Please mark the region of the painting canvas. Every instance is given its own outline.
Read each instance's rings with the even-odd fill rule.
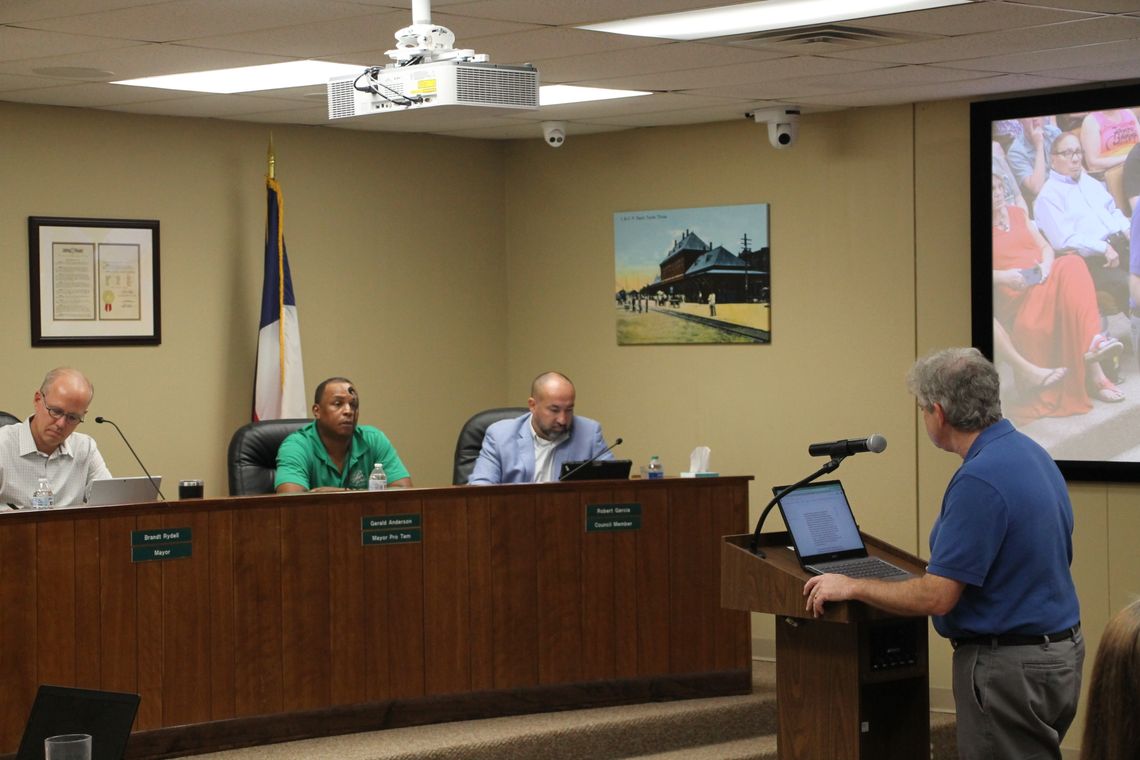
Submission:
[[[769,214],[768,203],[727,206],[623,212],[614,213],[616,330],[618,345],[735,343],[764,344],[770,343],[770,277]]]

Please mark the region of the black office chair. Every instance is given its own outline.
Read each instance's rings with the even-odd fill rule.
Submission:
[[[529,410],[525,407],[507,407],[484,410],[473,415],[463,426],[459,434],[455,450],[453,476],[453,485],[465,485],[468,481],[481,448],[486,429],[495,422],[520,416]]]
[[[236,496],[270,494],[275,492],[276,457],[279,446],[288,435],[312,421],[307,419],[283,419],[252,422],[238,429],[231,438],[228,451],[228,467],[229,495]]]
[[[0,426],[4,426],[21,422],[20,418],[6,412],[0,411]]]

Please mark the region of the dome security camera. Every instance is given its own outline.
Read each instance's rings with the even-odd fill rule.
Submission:
[[[556,148],[561,147],[566,138],[565,126],[563,122],[542,122],[542,126],[545,142],[551,147]]]
[[[798,111],[788,111],[789,116],[776,121],[767,122],[769,141],[774,148],[781,149],[791,147],[798,136]]]
[[[800,109],[795,107],[784,107],[755,112],[749,115],[758,123],[767,122],[769,143],[776,149],[783,149],[791,147],[797,139],[800,113]]]

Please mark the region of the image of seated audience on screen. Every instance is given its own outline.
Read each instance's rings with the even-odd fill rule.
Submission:
[[[1137,95],[1134,106],[1048,113],[1028,109],[1025,116],[990,119],[989,188],[991,226],[993,358],[1002,376],[1002,412],[1059,460],[1140,463],[1140,250],[1139,215],[1133,213],[1140,199],[1140,99]]]

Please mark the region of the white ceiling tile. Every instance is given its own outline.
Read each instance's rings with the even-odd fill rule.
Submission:
[[[1135,12],[1137,9],[1135,0],[1006,0],[1009,4],[1040,6],[1104,13],[1122,13]]]
[[[566,28],[544,28],[535,31],[478,37],[463,40],[463,45],[474,48],[478,52],[491,54],[491,61],[499,63],[520,63],[557,56],[587,56],[615,50],[653,47],[663,41]]]
[[[838,74],[846,72],[884,68],[886,64],[871,62],[856,62],[817,57],[786,57],[772,60],[728,66],[717,66],[656,74],[647,74],[635,76],[622,76],[601,80],[608,86],[630,89],[670,91],[701,89],[776,81],[790,77],[811,75]]]
[[[223,95],[203,94],[184,97],[174,96],[166,99],[117,105],[109,109],[124,112],[174,116],[200,116],[203,111],[207,111],[215,118],[227,118],[231,116],[285,110],[295,106],[299,111],[312,107],[285,100],[272,101],[266,98],[255,98],[244,95]]]
[[[212,36],[194,38],[188,45],[199,48],[256,52],[292,58],[334,58],[337,53],[389,49],[395,45],[392,34],[406,18],[397,18],[398,10],[364,16],[330,19],[311,23],[285,26]],[[380,30],[389,30],[388,34],[382,34]]]
[[[868,60],[898,63],[937,63],[993,56],[996,52],[1009,53],[1045,50],[1111,41],[1140,38],[1140,19],[1127,17],[1094,17],[1088,19],[1044,26],[998,31],[857,50],[836,55],[853,60]]]
[[[167,0],[4,0],[0,5],[0,24],[17,23],[43,19],[57,18],[140,6],[161,4]]]
[[[114,73],[116,79],[124,79],[155,75],[273,63],[281,61],[281,57],[233,51],[206,50],[178,45],[158,44],[136,45],[129,47],[27,59],[9,62],[0,62],[0,72],[9,73],[25,72],[30,73],[32,69],[53,66],[84,66],[107,70]]]
[[[52,86],[1,92],[3,99],[15,102],[33,103],[45,105],[58,105],[65,100],[69,106],[87,108],[108,108],[130,104],[166,99],[171,97],[170,91],[161,91],[99,83],[83,83],[61,84],[57,83]]]
[[[34,70],[50,67],[103,70],[127,78],[313,58],[365,65],[385,65],[395,30],[411,24],[410,0],[0,0],[0,99],[17,102],[271,123],[292,123],[371,131],[429,132],[485,139],[531,135],[543,119],[565,120],[572,135],[601,130],[738,119],[745,111],[777,102],[798,104],[807,113],[820,110],[955,98],[982,97],[1044,88],[1140,78],[1140,0],[995,0],[863,20],[844,25],[912,39],[860,40],[862,47],[814,39],[811,45],[784,43],[773,48],[713,41],[682,43],[577,30],[572,25],[722,4],[720,0],[433,0],[433,21],[454,31],[457,47],[488,55],[495,64],[536,62],[542,81],[651,90],[651,97],[493,114],[472,109],[440,108],[328,122],[323,86],[238,95],[197,95],[79,80],[64,70],[49,76]]]
[[[84,13],[72,16],[38,20],[28,24],[35,28],[59,32],[77,33],[154,42],[169,42],[211,35],[316,22],[331,18],[373,15],[368,9],[356,4],[333,0],[185,0],[170,0],[160,3]]]
[[[1045,8],[1001,2],[976,2],[923,11],[888,15],[853,22],[849,25],[879,29],[953,36],[959,36],[1001,30],[1024,28],[1089,18],[1089,13],[1053,8]]]
[[[533,61],[540,71],[542,81],[567,83],[582,80],[604,80],[618,73],[624,76],[685,70],[717,66],[727,66],[774,59],[784,55],[776,52],[685,42],[664,42],[654,46],[603,52],[584,56],[562,56],[555,58],[540,58]]]
[[[127,47],[136,43],[83,35],[42,32],[0,25],[0,62],[40,58],[50,54],[84,53],[103,49]]]
[[[480,17],[516,20],[549,25],[576,25],[688,10],[693,8],[735,4],[746,0],[706,0],[700,3],[689,0],[476,0],[472,2],[464,2],[450,10],[457,15],[472,15]]]
[[[890,89],[881,89],[805,98],[802,105],[813,105],[840,108],[878,106],[949,99],[979,99],[984,96],[1011,93],[1022,93],[1057,87],[1071,86],[1073,82],[1058,78],[1021,75],[1002,75],[965,82],[952,82],[938,88],[937,93],[930,87],[919,86]]]

